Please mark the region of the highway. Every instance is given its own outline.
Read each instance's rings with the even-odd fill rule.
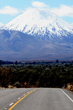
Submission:
[[[18,88],[14,89],[0,89],[0,110],[73,110],[73,93],[71,91],[63,89],[57,88]]]

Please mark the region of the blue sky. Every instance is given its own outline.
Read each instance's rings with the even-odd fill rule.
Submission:
[[[71,23],[72,25],[73,21],[73,0],[0,0],[0,23],[5,24],[9,22],[16,17],[22,13],[28,8],[31,7],[35,7],[33,8],[38,7],[45,7],[49,8],[52,12],[63,19],[69,23]]]

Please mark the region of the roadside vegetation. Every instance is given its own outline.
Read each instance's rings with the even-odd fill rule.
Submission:
[[[30,62],[18,63],[17,61],[14,63],[8,64],[10,63],[6,64],[0,64],[0,87],[62,87],[66,88],[68,84],[71,84],[72,86],[73,82],[73,63],[72,61],[70,62],[61,61],[60,63],[57,59],[56,61],[50,62]]]

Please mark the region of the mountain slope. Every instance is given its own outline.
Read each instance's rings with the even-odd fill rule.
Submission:
[[[52,40],[46,39],[40,39],[36,37],[28,35],[18,31],[11,31],[1,30],[0,33],[0,59],[7,60],[48,60],[63,59],[61,60],[66,59],[64,60],[68,59],[72,59],[73,57],[73,44],[72,42],[64,42],[63,41],[62,39],[61,42],[55,41],[54,43]],[[66,38],[66,41],[67,41],[68,38],[66,36],[65,40]],[[73,41],[73,39],[70,39],[70,41]]]

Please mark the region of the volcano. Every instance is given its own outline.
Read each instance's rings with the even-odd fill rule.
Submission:
[[[28,8],[25,12],[14,19],[10,22],[5,25],[0,31],[0,59],[9,60],[53,60],[57,59],[64,60],[72,60],[73,58],[73,27],[68,23],[52,13],[48,8],[47,10],[44,8],[45,9]]]

